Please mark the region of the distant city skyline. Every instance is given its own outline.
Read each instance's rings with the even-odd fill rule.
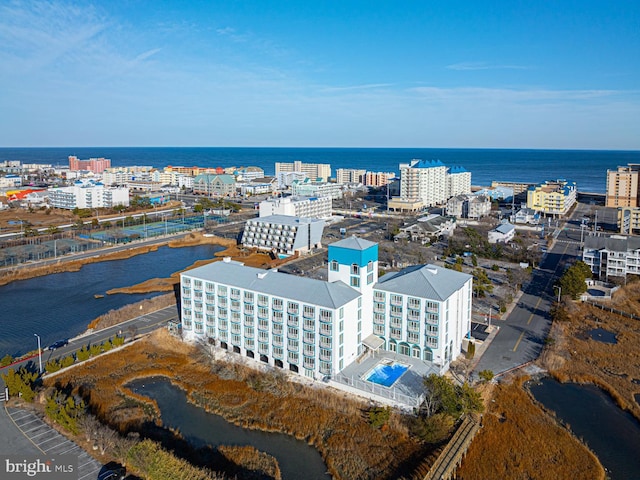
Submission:
[[[257,0],[229,2],[121,1],[89,3],[51,0],[46,2],[0,1],[0,147],[81,146],[186,146],[375,147],[584,149],[640,150],[640,31],[640,2],[633,0],[559,0],[555,2],[481,1],[466,0],[385,2],[379,0],[308,2]]]

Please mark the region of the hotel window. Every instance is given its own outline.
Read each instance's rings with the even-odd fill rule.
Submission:
[[[306,317],[313,318],[315,315],[315,307],[305,305],[303,309],[303,316]]]
[[[314,344],[315,342],[315,334],[311,332],[305,332],[304,335],[304,342]]]
[[[367,276],[367,283],[368,285],[374,282],[374,277],[373,273],[369,273]]]
[[[338,271],[339,269],[339,265],[337,261],[336,260],[332,260],[330,264],[330,267],[331,271]]]
[[[350,285],[353,287],[358,287],[360,286],[359,277],[351,277],[350,280]]]
[[[225,286],[218,286],[218,295],[221,296],[226,296],[227,294],[227,287]]]
[[[254,295],[253,292],[246,292],[245,290],[244,295],[244,299],[245,303],[253,303],[254,299]]]
[[[273,308],[278,310],[282,310],[283,306],[283,300],[278,298],[273,298],[272,301],[272,306]]]
[[[352,264],[351,267],[351,274],[354,275],[358,275],[359,273],[359,266],[356,264]]]
[[[373,272],[373,262],[371,261],[369,261],[367,265],[367,272]]]

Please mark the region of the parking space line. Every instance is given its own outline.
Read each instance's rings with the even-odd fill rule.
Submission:
[[[66,442],[61,442],[63,443],[59,443],[49,448],[45,449],[45,452],[49,452],[63,445],[65,445]]]
[[[27,421],[23,423],[19,423],[20,426],[23,427],[24,427],[31,424],[35,422],[38,422],[39,420],[38,418],[34,418],[34,419]]]
[[[50,432],[50,430],[46,429],[44,431],[39,433],[35,435],[31,435],[30,438],[33,439],[34,439],[40,436]]]
[[[73,445],[72,447],[68,449],[58,453],[60,455],[66,454],[71,451],[79,449],[78,445],[74,444]]]
[[[52,440],[57,440],[59,441],[60,439],[58,435],[55,435],[39,443],[39,445],[44,445],[46,443],[50,442]]]
[[[8,412],[12,417],[14,420],[14,424],[16,420],[17,421],[21,420],[26,417],[30,416],[30,413],[21,411],[19,411],[14,414],[11,414],[11,412]],[[22,413],[22,416],[16,418],[12,415],[16,415],[16,416],[20,413]]]

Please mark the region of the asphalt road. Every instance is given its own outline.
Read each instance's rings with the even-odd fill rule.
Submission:
[[[61,453],[78,455],[78,479],[94,479],[103,466],[89,456],[76,445],[67,440],[37,417],[23,409],[10,409],[4,408],[6,404],[0,409],[0,432],[2,432],[0,446],[0,454],[9,455],[19,454],[26,455],[53,455]],[[146,315],[140,316],[121,324],[72,339],[67,346],[52,351],[44,350],[42,356],[43,366],[50,359],[63,357],[78,350],[84,345],[99,344],[121,332],[125,337],[130,339],[133,334],[142,335],[164,326],[169,320],[177,318],[177,306],[171,306]],[[9,368],[17,369],[24,365],[38,368],[38,356],[4,368],[0,369],[0,373],[6,373]],[[4,383],[0,378],[0,389],[4,391]]]
[[[568,221],[559,223],[554,233],[555,240],[553,248],[547,252],[538,268],[534,269],[531,280],[523,289],[523,293],[518,303],[505,320],[495,322],[500,328],[474,369],[474,375],[483,370],[489,370],[496,374],[500,374],[534,360],[538,358],[542,350],[551,325],[549,310],[558,293],[554,285],[569,263],[581,257],[581,236],[589,233],[580,227],[581,219],[592,209],[590,205],[579,204]]]

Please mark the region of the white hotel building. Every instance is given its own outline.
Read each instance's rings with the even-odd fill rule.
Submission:
[[[181,273],[181,315],[184,338],[191,341],[211,339],[221,348],[258,361],[295,372],[310,378],[319,379],[339,373],[362,355],[379,348],[392,352],[397,356],[432,365],[438,371],[444,374],[452,360],[460,354],[463,339],[470,331],[472,292],[472,276],[432,265],[417,265],[378,279],[378,244],[352,236],[328,246],[328,281],[319,280],[250,267],[227,259]]]

